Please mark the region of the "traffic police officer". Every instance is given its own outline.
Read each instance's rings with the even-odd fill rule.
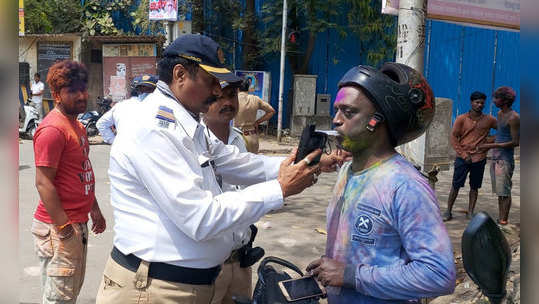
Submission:
[[[158,78],[150,74],[145,74],[143,75],[134,77],[131,85],[132,89],[131,93],[132,97],[117,104],[108,111],[97,121],[96,125],[105,143],[112,144],[118,131],[120,116],[124,113],[132,112],[130,110],[147,96],[155,90]],[[112,131],[114,127],[115,131]]]
[[[217,43],[204,35],[184,35],[169,45],[158,65],[159,79],[156,90],[134,109],[134,114],[122,118],[122,127],[131,131],[118,133],[110,153],[111,204],[114,211],[114,244],[111,256],[106,264],[97,297],[98,303],[210,303],[214,288],[213,283],[220,270],[220,266],[230,254],[234,245],[232,232],[250,225],[267,213],[282,207],[283,198],[300,192],[315,182],[322,167],[334,167],[334,158],[323,156],[320,165],[309,166],[310,160],[322,152],[316,150],[303,161],[293,164],[295,153],[284,159],[239,152],[237,148],[208,140],[205,129],[199,122],[199,113],[205,112],[221,93],[219,81],[236,82],[241,80],[224,67],[224,56]],[[222,193],[215,175],[222,176],[224,183],[250,185],[239,191]]]

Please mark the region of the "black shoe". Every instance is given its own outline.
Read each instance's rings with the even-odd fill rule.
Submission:
[[[452,220],[452,216],[451,212],[447,211],[446,211],[443,216],[443,220],[444,222]]]

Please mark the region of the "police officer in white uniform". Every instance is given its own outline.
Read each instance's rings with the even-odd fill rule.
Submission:
[[[315,183],[322,167],[333,167],[333,158],[323,156],[321,163],[313,166],[309,161],[322,152],[317,150],[298,163],[293,165],[294,153],[285,159],[239,152],[237,148],[208,140],[204,127],[199,122],[199,113],[207,111],[209,106],[221,93],[219,81],[235,82],[240,79],[224,67],[224,56],[217,43],[204,35],[184,35],[169,45],[158,65],[159,79],[156,90],[128,116],[122,122],[122,128],[128,128],[131,132],[119,132],[111,149],[109,172],[111,187],[111,204],[114,210],[114,247],[106,265],[97,297],[97,303],[194,303],[210,303],[220,266],[230,254],[234,244],[231,232],[247,227],[268,212],[282,208],[284,197],[298,193]],[[250,185],[243,190],[222,193],[215,176],[220,175],[225,183]]]
[[[143,75],[134,77],[131,85],[133,89],[131,93],[132,97],[116,104],[97,121],[96,126],[105,143],[112,144],[116,136],[116,134],[119,128],[120,117],[123,115],[129,115],[133,107],[140,103],[142,101],[151,93],[155,90],[158,78],[153,75],[145,74]]]
[[[211,304],[234,304],[233,298],[242,299],[250,299],[252,294],[252,270],[251,265],[257,262],[264,254],[264,250],[259,247],[252,248],[252,243],[256,234],[251,232],[257,231],[256,226],[252,225],[233,232],[234,247],[232,252],[221,267],[221,271],[215,282],[215,291]],[[240,152],[248,152],[246,146],[242,131],[232,126],[232,121],[238,112],[239,107],[238,94],[240,82],[236,83],[229,83],[225,81],[221,81],[222,94],[203,116],[203,124],[207,129],[209,137],[211,141],[220,142],[237,147]],[[221,176],[216,176],[223,192],[240,190],[245,187],[241,185],[234,185],[219,181]]]

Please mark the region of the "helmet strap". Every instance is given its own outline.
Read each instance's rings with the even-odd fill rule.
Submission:
[[[370,131],[370,132],[374,132],[374,131],[378,124],[384,122],[385,118],[384,118],[383,114],[379,113],[380,112],[375,112],[371,117],[366,127],[366,129]]]

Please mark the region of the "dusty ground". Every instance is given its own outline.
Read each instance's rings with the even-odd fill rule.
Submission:
[[[276,256],[289,260],[303,269],[313,260],[324,254],[325,242],[325,212],[331,191],[336,178],[336,173],[322,175],[316,185],[293,197],[286,199],[284,207],[276,212],[265,216],[256,224],[260,229],[254,245],[263,247],[268,255]],[[19,176],[20,270],[20,284],[21,288],[20,301],[24,303],[40,303],[38,260],[33,251],[32,239],[29,230],[32,217],[38,198],[34,185],[35,173],[32,142],[28,140],[22,140],[20,146]],[[98,200],[108,222],[108,228],[104,233],[98,236],[91,235],[89,241],[87,275],[77,304],[94,303],[97,289],[106,260],[109,256],[112,244],[112,212],[109,202],[109,183],[107,174],[110,146],[100,144],[100,138],[92,138],[91,159],[96,177],[96,191]],[[467,187],[462,189],[454,208],[454,220],[447,224],[458,263],[460,254],[460,238],[467,223],[463,212],[467,207]],[[514,176],[513,199],[510,219],[511,227],[505,232],[508,239],[515,249],[519,243],[520,235],[520,163],[517,162]],[[261,142],[260,149],[261,153],[272,155],[281,155],[289,153],[293,147],[297,146],[297,140],[285,137],[282,144],[278,144],[274,137],[266,137]],[[494,217],[497,213],[497,198],[490,193],[490,176],[485,174],[483,187],[480,191],[476,211],[486,211]],[[438,174],[439,181],[436,186],[436,193],[443,213],[444,212],[451,182],[452,170]],[[443,303],[459,303],[459,296],[454,296]],[[459,281],[465,283],[465,274],[461,271]],[[467,285],[469,290],[473,290],[473,285]],[[519,268],[512,268],[519,275]],[[516,261],[513,266],[520,265]]]

